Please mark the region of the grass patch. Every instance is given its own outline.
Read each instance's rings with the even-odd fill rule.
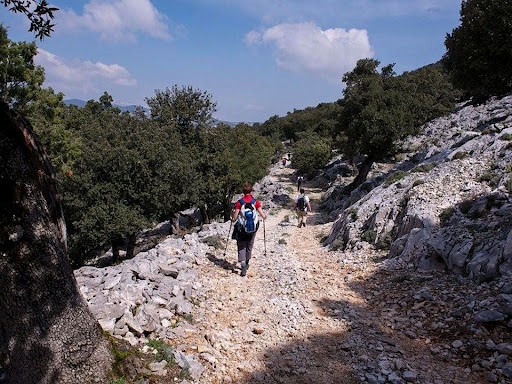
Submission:
[[[285,239],[281,238],[280,240],[279,238],[278,244],[282,245],[286,245],[287,243],[287,241]]]
[[[192,378],[188,365],[181,370],[181,371],[178,377],[179,379],[184,380],[191,380]]]
[[[349,217],[354,221],[356,221],[358,217],[357,214],[358,213],[357,209],[353,208],[351,208],[348,212]]]
[[[417,166],[411,170],[411,172],[418,173],[424,173],[429,172],[437,166],[438,164],[434,162],[434,163],[423,164],[418,166]]]
[[[484,182],[488,184],[491,188],[496,188],[499,184],[500,178],[501,180],[501,175],[497,172],[493,170],[490,170],[479,176],[478,180],[480,181],[478,182]]]
[[[455,153],[452,158],[454,160],[458,160],[463,159],[469,156],[469,154],[467,152],[463,151],[459,151]]]
[[[502,135],[498,138],[501,140],[506,141],[512,141],[512,134],[508,133],[506,133]]]
[[[168,365],[175,365],[176,363],[174,356],[172,347],[164,341],[155,339],[149,339],[146,344],[158,352],[155,355],[155,360],[157,361],[166,360]]]
[[[398,171],[400,172],[396,172],[387,178],[383,185],[387,187],[394,183],[402,179],[408,175],[408,172]]]
[[[223,249],[225,245],[225,241],[224,238],[219,235],[215,235],[211,236],[208,236],[200,241],[214,248],[219,249]]]
[[[111,384],[126,384],[126,382],[124,378],[122,377],[118,379],[111,382]]]
[[[412,186],[413,188],[419,185],[421,185],[425,183],[425,180],[422,179],[418,179],[414,181]]]

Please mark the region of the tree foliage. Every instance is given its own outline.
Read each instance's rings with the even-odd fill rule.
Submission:
[[[461,25],[453,30],[451,34],[447,34],[445,41],[446,53],[443,58],[443,63],[453,77],[454,84],[464,90],[468,96],[474,97],[478,102],[490,96],[503,94],[512,90],[512,0],[464,0],[461,5],[460,14]]]
[[[329,140],[320,136],[315,133],[304,133],[297,142],[295,142],[292,148],[292,165],[297,169],[299,173],[312,177],[319,169],[323,168],[331,156],[331,144]]]
[[[49,5],[46,0],[0,0],[0,4],[2,4],[14,13],[21,13],[25,15],[30,22],[29,32],[34,32],[36,37],[42,40],[45,37],[49,37],[55,25],[51,23],[55,13],[59,9]]]
[[[338,129],[345,137],[345,144],[342,149],[348,156],[365,155],[365,160],[360,166],[358,175],[350,187],[352,189],[364,182],[373,163],[395,154],[400,148],[400,141],[410,135],[417,133],[420,126],[429,120],[451,110],[457,94],[438,65],[424,68],[418,71],[397,76],[393,70],[393,63],[384,67],[378,72],[379,61],[374,59],[359,60],[354,70],[344,75],[343,81],[347,84],[342,102],[343,111],[340,115]]]
[[[40,66],[36,66],[33,59],[37,52],[37,48],[35,43],[19,42],[13,42],[8,38],[7,29],[0,24],[0,99],[16,109],[22,111],[30,102],[34,100],[44,81],[44,69]]]

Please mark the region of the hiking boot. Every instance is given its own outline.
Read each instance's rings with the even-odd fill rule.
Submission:
[[[301,224],[305,227],[306,227],[306,223],[304,222]]]
[[[249,266],[248,265],[244,265],[246,266],[242,267],[241,271],[240,276],[246,276],[247,272]]]

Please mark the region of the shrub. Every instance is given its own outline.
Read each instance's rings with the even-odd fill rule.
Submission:
[[[225,245],[225,240],[219,235],[214,235],[212,236],[208,236],[200,241],[208,245],[217,249],[223,249]]]
[[[377,238],[377,232],[374,230],[372,230],[368,229],[362,233],[361,238],[362,240],[367,242],[374,245]]]
[[[430,163],[426,164],[423,164],[416,167],[411,170],[411,172],[418,173],[429,172],[433,169],[439,164],[436,163]]]
[[[408,172],[399,171],[394,173],[390,176],[388,178],[384,183],[385,188],[386,187],[389,186],[394,183],[400,180],[409,174],[408,173]]]
[[[443,209],[443,210],[440,214],[439,218],[442,226],[446,225],[449,221],[454,212],[454,208],[453,207],[449,207],[445,209]]]
[[[418,179],[414,181],[412,187],[416,187],[416,186],[424,184],[426,182],[422,179]]]
[[[169,344],[162,340],[149,339],[146,344],[157,352],[154,358],[158,361],[165,360],[169,364],[176,364],[174,357],[173,350]]]
[[[388,232],[381,236],[377,242],[376,246],[378,249],[389,250],[393,242],[392,233],[390,232]]]
[[[512,177],[511,177],[505,181],[504,184],[505,187],[509,193],[512,193]]]
[[[287,241],[285,239],[281,238],[280,240],[279,238],[278,244],[282,245],[286,245],[287,243]]]
[[[353,208],[351,208],[348,212],[348,214],[353,221],[356,221],[358,216],[357,215],[357,211],[358,213],[357,209]]]
[[[464,151],[458,151],[453,155],[452,159],[457,160],[463,159],[467,157],[468,155],[468,153]]]
[[[506,133],[499,137],[500,140],[507,141],[512,141],[512,134],[508,133]]]

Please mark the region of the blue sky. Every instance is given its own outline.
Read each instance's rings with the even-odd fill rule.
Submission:
[[[66,98],[97,99],[105,91],[111,93],[115,103],[145,105],[144,98],[153,96],[156,88],[162,90],[175,84],[193,87],[210,93],[217,104],[216,118],[229,121],[264,121],[273,115],[283,116],[289,111],[336,100],[342,96],[342,75],[353,68],[358,59],[368,57],[376,58],[383,64],[396,63],[395,72],[401,73],[438,61],[445,52],[444,36],[459,25],[460,0],[143,0],[56,0],[51,3],[61,9],[57,14],[55,31],[51,37],[37,43],[40,50],[35,61],[46,69],[46,85],[64,93]],[[27,32],[28,24],[24,17],[0,9],[0,22],[9,28],[9,37],[13,40],[33,41],[35,37]]]

